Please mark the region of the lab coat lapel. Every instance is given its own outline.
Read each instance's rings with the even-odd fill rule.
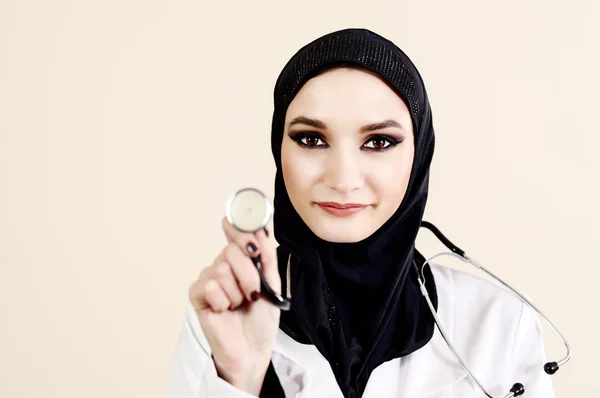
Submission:
[[[439,393],[453,386],[468,375],[462,368],[454,356],[437,327],[429,343],[419,350],[401,360],[400,365],[400,382],[401,398],[427,398]],[[453,303],[455,298],[447,292],[442,292],[444,287],[440,286],[440,294],[444,298],[439,300],[437,313],[446,332],[451,342],[454,341],[453,335],[455,330],[453,309],[455,308]]]
[[[446,345],[437,328],[431,341],[425,347],[409,356],[402,358],[400,362],[400,367],[399,371],[400,377],[399,383],[400,397],[407,398],[425,398],[441,392],[451,387],[467,376],[454,357],[449,349]]]

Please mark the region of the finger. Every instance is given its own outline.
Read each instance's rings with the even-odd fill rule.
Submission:
[[[205,267],[200,273],[198,279],[193,283],[189,286],[188,293],[189,299],[192,305],[196,311],[200,311],[205,310],[208,306],[204,298],[204,287],[206,283],[210,278],[211,272],[211,267]]]
[[[260,291],[260,280],[258,272],[252,261],[242,250],[237,244],[233,243],[228,245],[225,251],[225,257],[232,270],[236,280],[241,290],[246,298],[251,301],[253,293]]]
[[[274,244],[270,239],[265,229],[260,230],[254,233],[254,234],[258,241],[258,243],[262,249],[261,259],[262,267],[262,271],[265,278],[274,291],[281,294],[281,280],[278,267],[278,262],[276,248]]]
[[[228,297],[230,304],[230,309],[235,309],[244,302],[244,295],[239,286],[229,263],[224,261],[215,265],[214,279],[218,281],[222,289]]]
[[[222,221],[222,227],[228,241],[228,243],[235,243],[241,248],[245,251],[251,256],[258,255],[260,252],[260,248],[257,239],[254,234],[242,232],[237,229],[224,217]]]
[[[211,309],[215,312],[222,312],[228,310],[231,304],[226,294],[223,290],[218,281],[214,279],[210,279],[205,282],[201,291],[201,299],[205,302],[207,307]]]

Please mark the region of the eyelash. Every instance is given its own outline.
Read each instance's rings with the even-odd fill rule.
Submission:
[[[317,133],[311,132],[299,132],[301,133],[290,134],[290,138],[296,142],[299,146],[309,149],[313,149],[326,148],[329,146],[327,144],[323,145],[310,145],[301,141],[307,138],[315,138],[324,142],[326,142],[321,135]],[[373,135],[366,140],[364,144],[372,142],[376,140],[384,140],[389,144],[383,148],[364,147],[365,150],[380,152],[388,150],[393,148],[402,142],[394,138],[386,135]]]

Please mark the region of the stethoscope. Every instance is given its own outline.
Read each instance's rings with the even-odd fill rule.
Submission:
[[[451,256],[468,263],[483,271],[495,280],[515,294],[526,304],[540,315],[566,347],[567,352],[564,358],[558,361],[546,363],[543,367],[544,371],[549,375],[555,374],[561,366],[571,359],[571,347],[564,337],[542,312],[525,297],[504,281],[483,267],[476,261],[468,256],[441,233],[439,229],[429,222],[421,221],[421,227],[428,229],[451,251],[439,253],[426,260],[420,268],[413,259],[413,265],[418,275],[418,281],[421,292],[427,303],[434,319],[436,325],[447,345],[463,369],[470,378],[482,391],[489,398],[495,398],[485,388],[468,368],[449,339],[441,323],[425,286],[424,267],[436,258],[443,256]],[[226,215],[228,220],[234,227],[243,232],[252,233],[264,228],[272,217],[274,209],[272,204],[269,200],[260,190],[253,188],[244,188],[235,193],[226,202]],[[261,285],[261,294],[269,301],[284,311],[291,310],[291,300],[275,292],[266,281],[262,272],[262,266],[259,255],[251,258],[259,273]],[[513,384],[510,391],[501,398],[511,398],[523,395],[525,391],[525,386],[518,382]],[[287,278],[287,297],[291,297],[290,282],[290,258],[288,258],[286,280]]]
[[[525,303],[540,315],[562,342],[565,346],[567,352],[564,358],[559,361],[546,363],[543,367],[544,371],[549,375],[555,374],[561,366],[570,360],[571,356],[571,347],[564,337],[542,312],[525,297],[504,281],[486,269],[473,259],[467,256],[464,251],[455,245],[439,231],[439,229],[429,222],[422,221],[421,226],[431,231],[451,252],[445,252],[437,254],[426,260],[423,264],[420,269],[413,259],[413,265],[417,271],[420,288],[422,294],[425,298],[439,330],[446,343],[466,373],[488,398],[495,398],[483,386],[468,368],[462,359],[458,354],[453,345],[447,337],[446,333],[440,322],[425,285],[425,278],[423,272],[424,267],[434,259],[445,255],[455,257],[462,261],[470,264],[483,271],[495,280],[515,294]],[[525,388],[522,383],[517,382],[513,385],[508,393],[501,398],[510,398],[519,396],[524,394]]]
[[[266,227],[274,212],[274,207],[270,201],[260,190],[253,188],[244,188],[230,196],[226,203],[226,216],[230,224],[242,232],[249,233],[253,233]],[[285,312],[291,309],[291,303],[290,299],[284,297],[273,290],[266,281],[263,275],[260,255],[251,257],[251,259],[258,271],[261,285],[261,295]],[[288,280],[289,278],[289,259],[288,261]],[[289,290],[289,282],[288,285],[288,297],[290,297]]]

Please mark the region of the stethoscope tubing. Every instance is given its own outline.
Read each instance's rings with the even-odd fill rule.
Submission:
[[[425,286],[425,282],[424,269],[427,264],[431,264],[431,261],[438,257],[445,255],[451,256],[468,263],[483,271],[506,288],[515,294],[527,305],[540,315],[562,342],[565,346],[567,352],[564,358],[556,362],[549,362],[544,365],[544,371],[550,375],[554,374],[560,367],[570,360],[572,353],[570,345],[556,327],[531,301],[503,280],[485,268],[478,262],[466,255],[464,251],[452,243],[448,238],[443,235],[439,229],[429,222],[423,221],[421,226],[432,231],[435,236],[452,252],[440,253],[435,255],[426,260],[422,265],[420,270],[413,259],[413,264],[417,271],[418,281],[421,292],[425,299],[431,312],[437,327],[449,348],[463,369],[473,381],[484,393],[489,398],[494,398],[483,386],[468,368],[448,338],[435,310]],[[507,394],[502,398],[511,398],[519,396],[523,394],[525,390],[523,384],[519,383],[515,383]]]
[[[262,264],[259,255],[251,258],[254,264],[258,271],[260,279],[261,285],[261,294],[270,302],[279,308],[283,311],[289,311],[291,308],[291,301],[288,299],[277,293],[273,290],[265,279],[262,270]]]

